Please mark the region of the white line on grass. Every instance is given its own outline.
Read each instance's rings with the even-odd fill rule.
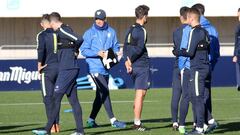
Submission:
[[[3,103],[1,104],[0,105],[1,106],[25,106],[30,105],[28,106],[35,105],[43,105],[43,103]],[[113,103],[133,103],[133,101],[110,101]],[[80,101],[81,104],[92,104],[93,102],[92,101],[88,101],[82,102]],[[152,101],[147,100],[143,102],[147,103],[158,102],[160,101],[153,101]],[[65,105],[66,104],[70,104],[67,102],[64,102],[60,103]]]

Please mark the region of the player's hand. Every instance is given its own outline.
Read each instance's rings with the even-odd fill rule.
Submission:
[[[120,61],[123,56],[123,51],[121,50],[115,54],[117,54],[118,61]]]
[[[74,52],[75,57],[78,58],[79,52]]]
[[[173,50],[172,51],[173,55],[176,56],[177,56],[177,50],[175,49]]]
[[[132,67],[128,66],[130,67],[127,67],[127,73],[130,74],[132,73]]]
[[[46,66],[47,68],[47,64],[43,65],[45,66],[38,65],[38,71],[40,75],[42,71]]]
[[[232,60],[235,64],[237,61],[237,56],[234,56]]]
[[[129,58],[130,57],[127,57],[127,61],[125,61],[125,66],[127,70],[127,73],[130,73],[128,74],[132,73],[132,64]]]
[[[132,63],[129,57],[127,57],[127,61],[130,67],[131,65],[132,67]]]
[[[105,56],[105,54],[106,56],[105,51],[102,51],[102,50],[98,52],[98,56],[99,56],[103,58],[107,57]]]
[[[132,68],[129,64],[127,60],[125,63],[125,66],[128,74],[131,74],[132,72]]]

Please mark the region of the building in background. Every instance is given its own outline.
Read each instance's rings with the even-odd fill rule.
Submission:
[[[152,83],[154,87],[169,87],[171,86],[172,50],[172,33],[180,24],[179,17],[179,9],[183,6],[191,6],[194,4],[199,2],[204,4],[206,9],[205,15],[218,30],[221,48],[221,56],[226,56],[218,64],[215,71],[215,76],[216,80],[212,81],[214,86],[233,86],[235,81],[233,77],[235,73],[234,66],[231,62],[231,58],[227,56],[232,56],[233,52],[234,33],[234,29],[238,22],[236,17],[236,11],[239,7],[240,1],[236,0],[227,1],[223,0],[196,0],[166,0],[162,2],[159,0],[105,0],[101,3],[97,0],[24,0],[1,0],[0,3],[0,82],[3,89],[16,90],[16,88],[23,89],[39,89],[38,83],[30,73],[34,73],[35,63],[33,62],[37,59],[36,50],[36,35],[41,29],[39,25],[39,21],[42,14],[57,11],[63,16],[64,22],[68,24],[78,33],[83,34],[86,29],[90,27],[94,21],[92,17],[95,10],[98,9],[104,9],[108,14],[108,21],[112,27],[116,29],[119,41],[122,45],[126,31],[126,29],[135,21],[134,8],[141,4],[147,4],[151,9],[149,13],[149,22],[146,26],[148,33],[148,42],[147,46],[150,57],[158,57],[153,59],[152,58],[153,65],[151,68],[152,74],[155,79]],[[122,77],[127,87],[131,87],[131,81],[124,78],[125,69],[123,69],[121,63],[116,68],[117,72],[113,72],[113,78]],[[12,69],[23,69],[19,74],[13,73]],[[84,66],[80,73],[85,77],[86,68]],[[23,81],[30,79],[31,83],[27,84]],[[224,70],[222,69],[230,71],[228,73],[222,72]],[[80,64],[84,64],[84,62],[80,60]],[[9,83],[5,81],[9,79]]]
[[[109,17],[108,21],[116,30],[120,43],[123,43],[126,28],[133,23],[135,19],[134,16],[134,8],[140,4],[145,4],[151,7],[149,22],[146,27],[149,32],[148,39],[148,47],[150,56],[172,56],[169,48],[172,44],[172,33],[179,24],[178,11],[181,6],[191,6],[199,1],[204,4],[206,8],[206,15],[219,32],[221,45],[221,55],[232,55],[234,37],[233,32],[237,22],[235,17],[236,10],[240,4],[240,0],[231,0],[231,2],[227,2],[224,0],[213,1],[205,0],[167,0],[163,2],[156,0],[123,0],[119,1],[107,0],[101,3],[96,0],[87,0],[83,1],[75,0],[61,0],[63,1],[55,0],[9,0],[1,0],[0,3],[0,59],[17,58],[36,58],[34,51],[36,43],[35,37],[38,31],[41,29],[38,24],[39,22],[39,18],[42,14],[56,11],[62,14],[65,22],[72,26],[75,31],[82,34],[93,22],[92,14],[97,9],[103,9],[107,11]],[[22,55],[21,51],[23,49],[29,53]],[[10,53],[6,50],[11,49]]]

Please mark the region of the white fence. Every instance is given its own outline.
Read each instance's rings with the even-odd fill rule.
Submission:
[[[37,57],[36,45],[0,45],[0,59],[36,59]],[[164,43],[160,44],[147,44],[147,46],[148,52],[150,57],[173,57],[172,52],[172,48],[173,44],[171,43]],[[233,54],[234,47],[234,43],[220,43],[220,50],[221,56],[232,56]],[[84,58],[81,56],[79,56],[79,58]],[[122,43],[121,46],[123,46]]]

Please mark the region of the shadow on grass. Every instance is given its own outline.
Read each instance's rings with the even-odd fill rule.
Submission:
[[[89,132],[87,132],[87,134],[94,135],[102,134],[109,133],[113,133],[125,131],[133,131],[133,129],[131,128],[126,128],[122,129],[116,129],[104,131]],[[151,130],[157,129],[166,128],[166,126],[159,126],[155,127],[147,127],[148,131],[146,131],[146,133],[151,132]]]
[[[140,121],[144,124],[145,123],[160,123],[167,122],[171,122],[171,118],[163,118],[159,119],[145,119]],[[109,124],[102,124],[104,125],[99,125],[99,127],[108,127],[112,125]],[[127,125],[131,125],[134,123],[132,122],[126,122]],[[88,127],[85,128],[88,129]]]
[[[115,128],[112,130],[103,131],[89,132],[86,134],[94,135],[99,134],[110,133],[124,131],[129,131],[134,129],[130,128],[126,127],[128,128],[121,129],[117,129]],[[171,118],[163,118],[159,119],[149,119],[141,120],[142,123],[160,123],[167,122],[171,122]],[[148,129],[152,130],[153,129],[157,129],[162,128],[171,127],[171,124],[170,126],[156,127],[151,127],[153,128],[148,127]],[[99,128],[110,127],[112,126],[109,124],[102,124],[104,125],[99,125],[98,129]],[[63,132],[73,131],[76,129],[69,129],[67,130],[60,131]],[[127,125],[130,126],[134,123],[132,122],[126,122]],[[84,129],[89,129],[89,127],[84,127]]]
[[[219,134],[230,132],[235,132],[240,131],[240,122],[231,122],[223,124],[220,123],[219,127],[216,129],[217,130],[213,132],[215,133],[221,133]]]
[[[186,121],[185,126],[190,126],[194,124],[191,122],[187,122]],[[173,123],[169,124],[163,127],[164,128],[172,128],[172,124]],[[170,122],[172,121],[167,121]]]
[[[4,126],[0,126],[0,133],[7,133],[5,134],[10,133],[18,133],[31,131],[34,129],[30,128],[32,129],[22,129],[16,130],[17,128],[21,128],[26,127],[40,125],[38,124],[27,124],[23,125],[14,125]]]

